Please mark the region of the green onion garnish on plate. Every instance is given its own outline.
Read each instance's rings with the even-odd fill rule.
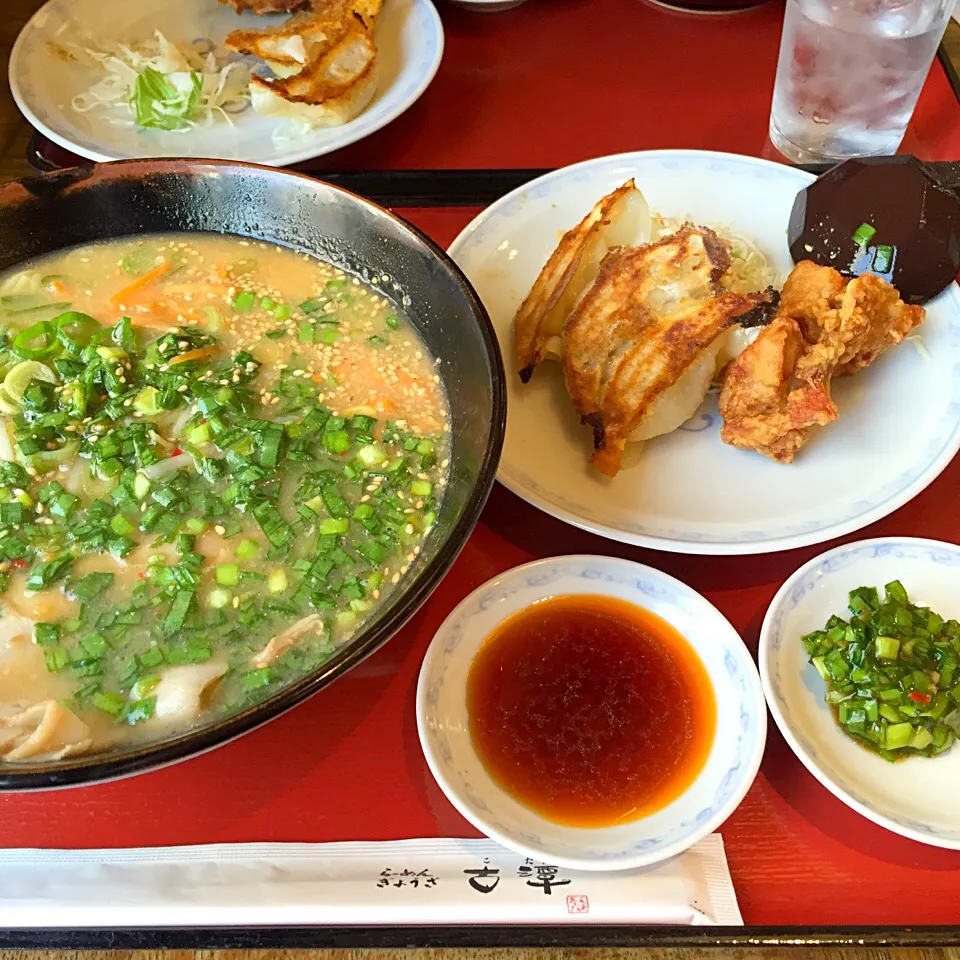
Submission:
[[[871,224],[864,222],[856,230],[853,235],[853,242],[859,246],[866,246],[875,234],[876,230]]]

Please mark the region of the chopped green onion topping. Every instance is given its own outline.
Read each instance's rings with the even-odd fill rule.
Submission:
[[[878,245],[875,250],[872,266],[873,271],[879,274],[886,274],[890,272],[892,268],[895,256],[895,247],[888,245]]]

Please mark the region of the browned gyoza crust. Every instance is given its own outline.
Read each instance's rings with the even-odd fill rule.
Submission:
[[[361,22],[355,22],[340,36],[332,49],[313,59],[299,72],[291,76],[268,81],[255,75],[251,76],[251,85],[263,88],[291,103],[318,104],[349,97],[353,91],[364,86],[373,75],[376,65],[377,50],[369,31]],[[343,61],[345,53],[352,60],[357,59],[358,63],[348,68],[343,64],[339,69],[335,65]]]
[[[618,471],[625,444],[659,397],[674,384],[720,333],[740,318],[762,308],[771,309],[777,295],[772,291],[743,295],[717,291],[720,279],[731,264],[727,248],[714,232],[687,224],[673,235],[644,247],[615,249],[605,257],[596,280],[568,320],[563,333],[564,372],[568,391],[584,422],[593,428],[596,449],[591,462],[600,471],[612,477]]]
[[[310,12],[300,12],[286,20],[283,24],[269,29],[248,29],[231,31],[226,37],[225,44],[228,48],[242,54],[256,56],[268,61],[295,68],[305,66],[291,57],[274,53],[277,42],[297,36],[303,37],[306,42],[315,42],[327,50],[345,34],[350,24],[350,18],[338,16],[320,17]]]
[[[381,0],[315,0],[294,8],[301,11],[277,26],[261,30],[236,30],[227,35],[225,43],[228,48],[237,52],[261,58],[285,76],[269,82],[255,75],[250,80],[254,85],[263,86],[284,99],[309,104],[321,103],[333,97],[342,97],[365,82],[374,68],[376,53],[372,32],[382,4]],[[337,58],[350,43],[361,42],[366,48],[365,62],[351,69],[346,64],[333,73],[343,74],[341,83],[332,83],[325,78],[331,58]],[[281,50],[283,42],[296,37],[303,39],[307,59],[302,63]]]
[[[514,321],[514,331],[517,368],[522,382],[528,382],[534,369],[542,360],[546,344],[552,337],[559,336],[568,317],[588,280],[581,274],[586,261],[593,257],[599,259],[605,230],[622,211],[631,196],[640,196],[632,178],[599,201],[579,224],[566,232],[542,269],[529,293],[518,309]]]

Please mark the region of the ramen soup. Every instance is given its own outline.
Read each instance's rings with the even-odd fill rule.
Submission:
[[[377,610],[413,566],[434,523],[446,480],[449,418],[436,367],[405,318],[378,288],[394,290],[387,276],[368,286],[330,265],[281,247],[215,235],[170,235],[85,246],[38,261],[0,280],[0,764],[53,759],[166,736],[247,706],[322,665]]]

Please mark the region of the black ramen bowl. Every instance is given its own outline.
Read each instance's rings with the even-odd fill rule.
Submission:
[[[270,720],[321,690],[381,646],[411,617],[444,577],[475,525],[495,478],[505,430],[505,382],[496,337],[480,300],[452,260],[423,234],[377,205],[337,187],[303,175],[267,167],[228,161],[136,160],[79,168],[0,186],[0,271],[58,250],[102,240],[162,232],[216,232],[270,241],[312,254],[361,278],[388,273],[401,287],[389,295],[404,302],[403,309],[435,358],[448,396],[452,422],[451,472],[436,526],[406,579],[355,635],[320,668],[279,690],[274,696],[240,712],[150,744],[51,762],[0,764],[0,791],[31,790],[86,784],[138,773],[177,761],[218,746]]]

